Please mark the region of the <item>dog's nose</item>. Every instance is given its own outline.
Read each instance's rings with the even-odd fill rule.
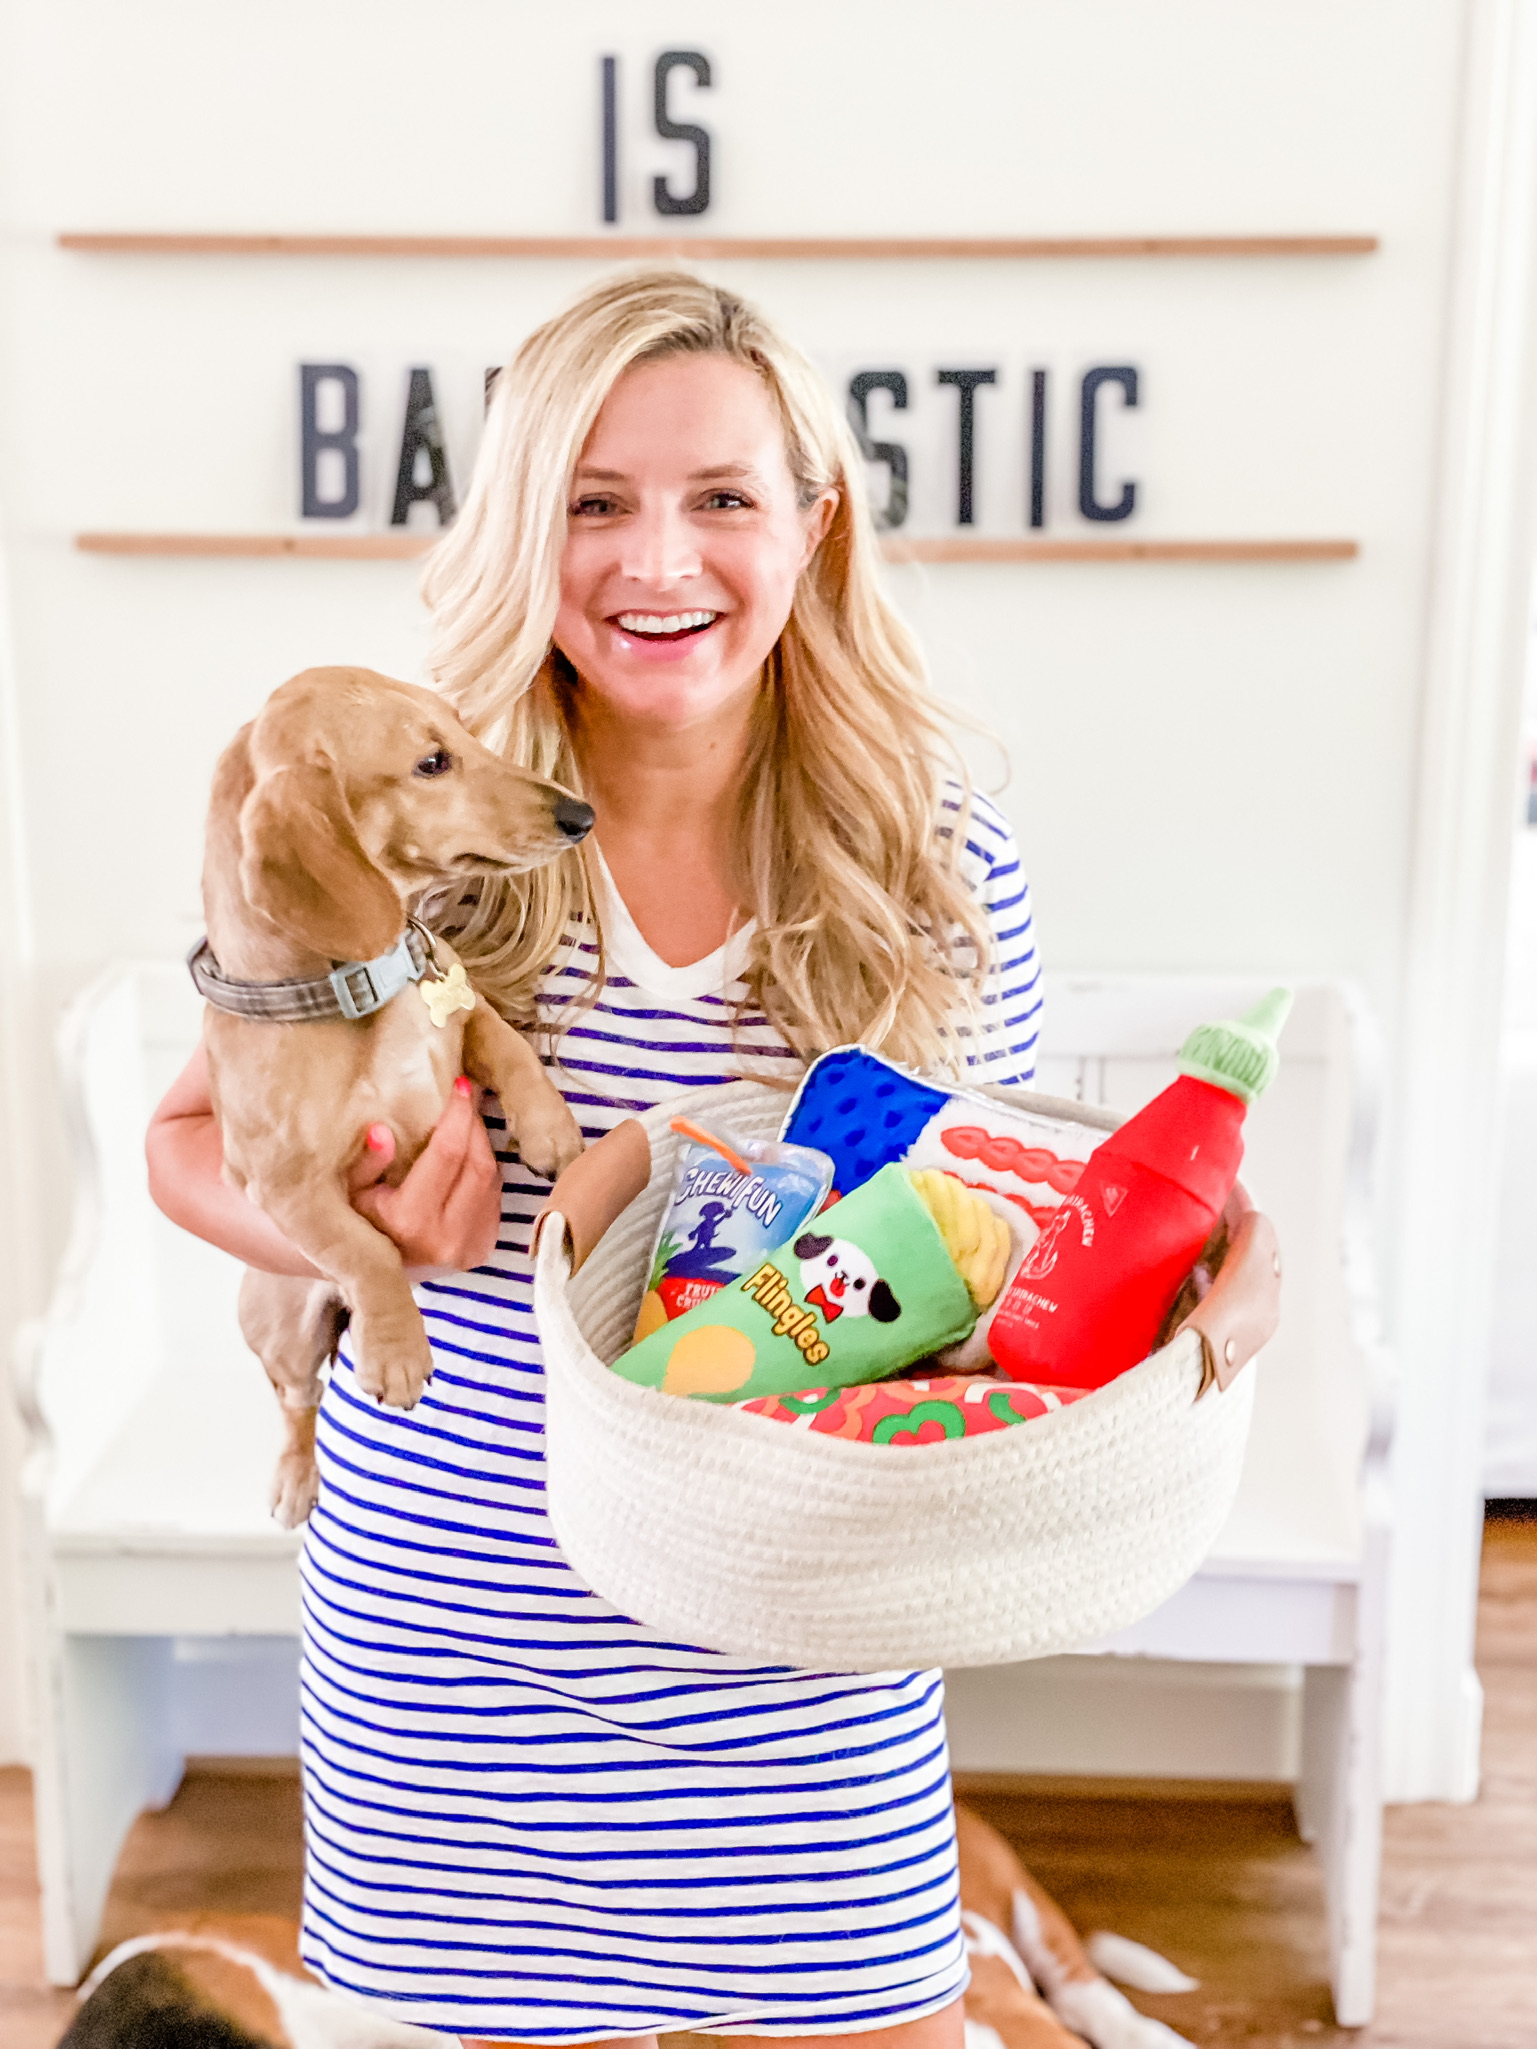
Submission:
[[[579,799],[563,796],[556,800],[553,812],[554,820],[560,831],[573,841],[579,841],[587,835],[595,821],[595,812],[591,806]]]

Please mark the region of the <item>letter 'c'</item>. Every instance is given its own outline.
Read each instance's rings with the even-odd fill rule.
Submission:
[[[1089,369],[1083,377],[1081,401],[1079,507],[1084,518],[1102,523],[1127,519],[1135,507],[1137,486],[1132,482],[1124,482],[1118,500],[1105,504],[1097,496],[1097,401],[1101,387],[1108,384],[1120,385],[1128,409],[1139,405],[1139,375],[1133,366],[1099,366]]]

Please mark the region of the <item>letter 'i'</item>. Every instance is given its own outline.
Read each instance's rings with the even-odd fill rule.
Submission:
[[[616,224],[619,218],[617,145],[617,56],[605,55],[600,58],[602,159],[602,218],[605,224]]]
[[[1047,373],[1045,369],[1034,369],[1031,374],[1032,399],[1031,404],[1029,519],[1031,529],[1040,529],[1045,527],[1045,480]]]

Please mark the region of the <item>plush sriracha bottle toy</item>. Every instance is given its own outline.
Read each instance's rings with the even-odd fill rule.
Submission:
[[[1198,1027],[1180,1052],[1180,1078],[1094,1150],[1079,1179],[1022,1261],[990,1327],[990,1348],[998,1365],[1013,1379],[1059,1387],[1098,1388],[1150,1355],[1180,1288],[1195,1264],[1234,1186],[1243,1154],[1242,1125],[1246,1109],[1272,1081],[1279,1061],[1275,1040],[1292,1004],[1291,991],[1277,988],[1237,1021]]]

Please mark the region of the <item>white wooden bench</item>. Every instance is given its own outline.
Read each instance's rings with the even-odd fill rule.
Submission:
[[[20,1332],[16,1364],[30,1447],[23,1475],[24,1554],[34,1701],[36,1815],[47,1971],[56,1984],[77,1983],[96,1944],[102,1910],[122,1841],[138,1812],[169,1800],[182,1775],[174,1691],[178,1647],[220,1637],[291,1638],[298,1632],[297,1538],[272,1524],[265,1502],[280,1439],[274,1400],[235,1323],[238,1263],[169,1224],[148,1200],[143,1139],[152,1110],[198,1040],[203,1007],[182,967],[160,963],[108,971],[71,1007],[60,1032],[60,1063],[77,1176],[74,1228],[47,1319]]]
[[[60,1049],[80,1177],[74,1233],[48,1317],[22,1332],[17,1363],[31,1446],[24,1482],[30,1619],[37,1706],[37,1816],[48,1968],[55,1982],[75,1983],[91,1953],[117,1854],[136,1813],[169,1799],[183,1767],[173,1695],[177,1664],[202,1642],[291,1637],[297,1632],[296,1540],[272,1526],[264,1504],[278,1442],[275,1403],[235,1327],[236,1264],[168,1224],[147,1200],[142,1145],[149,1112],[195,1043],[202,1009],[181,967],[159,964],[111,970],[70,1011]],[[1288,1268],[1282,1332],[1263,1360],[1249,1464],[1235,1513],[1200,1575],[1157,1614],[1095,1650],[1106,1655],[1304,1667],[1302,1764],[1295,1795],[1303,1830],[1317,1845],[1327,1884],[1337,2017],[1352,2026],[1371,2013],[1379,1835],[1378,1684],[1387,1527],[1381,1476],[1387,1415],[1365,1217],[1372,1109],[1370,1036],[1348,994],[1323,984],[1303,988],[1284,1039],[1282,1077],[1251,1117],[1247,1181],[1278,1224]],[[1264,991],[1261,981],[1073,976],[1049,984],[1041,1087],[1130,1110],[1162,1086],[1191,1023],[1234,1013]],[[956,1676],[956,1713],[968,1722],[971,1766],[985,1769],[989,1742],[1006,1766],[1011,1670]]]
[[[1375,1141],[1378,1066],[1376,1034],[1359,996],[1335,983],[1302,985],[1282,1039],[1281,1074],[1247,1119],[1244,1182],[1278,1228],[1285,1265],[1281,1330],[1262,1358],[1246,1469],[1233,1513],[1199,1574],[1156,1613],[1088,1653],[1256,1666],[1302,1668],[1300,1767],[1294,1797],[1300,1829],[1318,1853],[1325,1883],[1334,2005],[1341,2026],[1364,2025],[1373,2010],[1381,1825],[1381,1683],[1390,1521],[1386,1466],[1392,1411],[1392,1365],[1380,1339],[1370,1216],[1370,1170]],[[1130,1113],[1173,1079],[1177,1049],[1194,1021],[1234,1015],[1265,992],[1268,981],[1186,977],[1084,976],[1049,979],[1038,1081],[1043,1089]],[[958,1761],[973,1771],[1010,1768],[1010,1714],[1020,1712],[1020,1668],[953,1675],[949,1687]]]

